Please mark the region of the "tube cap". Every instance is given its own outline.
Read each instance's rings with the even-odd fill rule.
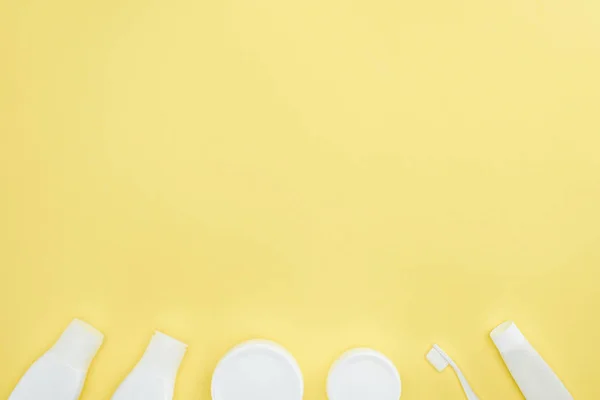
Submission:
[[[92,326],[78,319],[74,319],[69,325],[58,340],[50,350],[49,352],[55,355],[75,369],[86,371],[101,345],[105,336]]]
[[[156,331],[139,364],[152,368],[160,377],[171,380],[175,380],[180,365],[187,349],[187,345],[163,333]]]
[[[500,353],[505,353],[510,351],[525,344],[529,344],[527,340],[515,324],[513,321],[507,321],[498,326],[491,332],[490,336]]]

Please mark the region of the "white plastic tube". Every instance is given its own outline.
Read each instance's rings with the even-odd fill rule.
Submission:
[[[491,332],[491,337],[499,351],[512,376],[527,400],[572,400],[573,398],[559,378],[531,345],[513,322],[509,321],[500,325]]]
[[[148,400],[172,400],[176,377],[179,367],[187,349],[187,345],[163,333],[156,332],[141,359],[133,370],[119,387],[113,396],[111,400],[135,400],[139,399]]]
[[[72,321],[52,348],[33,364],[21,379],[8,400],[75,400],[79,398],[89,366],[101,345],[103,340],[103,335],[89,324],[76,319]]]

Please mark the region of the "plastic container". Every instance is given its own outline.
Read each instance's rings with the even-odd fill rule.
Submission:
[[[160,332],[156,332],[146,350],[143,356],[136,366],[119,387],[113,396],[111,400],[135,400],[139,399],[148,400],[172,400],[174,391],[176,376],[183,358],[187,349],[187,345],[167,335]]]
[[[368,349],[353,349],[343,354],[333,365],[330,370],[327,382],[327,392],[329,400],[399,400],[401,395],[401,381],[400,376],[394,364],[384,355],[374,350]]]
[[[218,364],[214,372],[212,382],[212,400],[302,400],[304,388],[302,374],[294,357],[284,348],[273,342],[262,340],[253,340],[239,345],[228,352]]]
[[[500,325],[491,332],[491,337],[499,351],[512,376],[527,400],[572,400],[573,398],[559,378],[531,345],[513,322],[509,321]]]
[[[69,325],[52,348],[33,364],[21,379],[10,396],[8,400],[76,400],[80,396],[90,363],[95,356],[103,341],[103,335],[90,325],[82,321],[75,319]]]

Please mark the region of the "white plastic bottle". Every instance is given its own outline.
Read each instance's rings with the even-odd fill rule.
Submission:
[[[10,396],[8,400],[75,400],[79,398],[89,366],[101,345],[104,335],[90,325],[82,321],[74,319],[63,333],[54,346],[33,364],[21,379]]]
[[[505,363],[524,396],[528,400],[572,400],[573,398],[559,378],[531,345],[513,322],[508,321],[495,328],[490,335],[496,346],[500,352]]]
[[[187,349],[187,345],[169,336],[159,332],[156,332],[146,350],[143,356],[136,366],[119,387],[113,396],[111,400],[171,400],[173,396],[176,376],[181,362]]]

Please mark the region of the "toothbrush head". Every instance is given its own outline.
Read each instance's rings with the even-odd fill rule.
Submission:
[[[442,372],[449,364],[448,362],[436,348],[434,347],[427,353],[426,358],[431,365],[439,372]]]

